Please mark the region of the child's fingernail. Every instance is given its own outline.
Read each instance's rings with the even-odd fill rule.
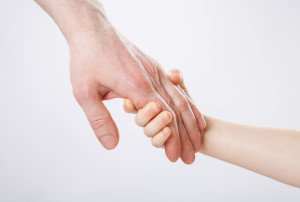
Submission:
[[[152,108],[151,106],[151,110],[155,113],[159,112],[158,111],[158,109],[157,108],[153,106]]]
[[[170,121],[172,118],[171,114],[167,112],[166,112],[163,117],[164,120],[166,121]]]
[[[158,113],[160,110],[158,106],[154,103],[153,103],[151,107],[151,109],[154,113]]]
[[[163,135],[167,136],[170,135],[170,130],[169,132],[170,129],[166,127],[163,131]]]

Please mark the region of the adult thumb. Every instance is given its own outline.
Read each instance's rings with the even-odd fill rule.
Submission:
[[[100,142],[103,146],[105,148],[110,150],[115,148],[117,146],[119,139],[119,135],[117,127],[111,116],[110,112],[107,109],[103,103],[99,93],[94,93],[87,96],[83,99],[79,99],[83,101],[80,104],[83,109],[92,128],[96,136]]]

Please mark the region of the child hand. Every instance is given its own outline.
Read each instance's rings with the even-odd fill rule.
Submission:
[[[132,101],[125,98],[123,108],[128,113],[137,113],[135,120],[138,125],[144,127],[144,131],[145,135],[152,138],[152,142],[153,146],[158,147],[163,147],[165,142],[166,142],[171,133],[170,129],[167,125],[172,121],[172,117],[170,113],[166,111],[162,112],[160,107],[157,103],[153,102],[149,102],[145,107],[139,110],[136,110],[134,105]],[[180,90],[189,98],[190,103],[192,103],[192,107],[195,107],[191,98],[184,84],[182,74],[177,70],[172,70],[168,73],[168,77],[174,85],[177,85]],[[198,123],[199,130],[203,132],[206,126],[205,122]],[[192,163],[194,160],[194,158],[187,162],[185,163]]]
[[[159,148],[164,146],[165,143],[168,138],[171,134],[171,130],[170,129],[167,125],[172,121],[172,116],[170,112],[166,111],[161,111],[161,107],[155,102],[149,102],[148,104],[137,112],[135,119],[136,124],[142,127],[143,127],[144,133],[147,137],[152,138],[152,145]],[[125,109],[126,107],[126,102],[129,103],[128,99],[125,103]]]

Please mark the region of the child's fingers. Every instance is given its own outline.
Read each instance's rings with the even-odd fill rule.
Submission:
[[[170,128],[166,126],[166,127],[163,128],[160,132],[153,136],[151,141],[153,146],[159,148],[163,147],[164,145],[164,144],[168,138],[171,134],[171,132]]]
[[[128,113],[132,113],[136,114],[137,112],[133,103],[130,99],[124,99],[123,107],[124,111]]]
[[[149,102],[146,106],[139,110],[138,111],[136,116],[135,119],[136,124],[142,127],[143,127],[149,123],[155,116],[161,112],[161,108],[159,104],[155,102]]]
[[[147,124],[144,128],[144,134],[149,137],[151,137],[158,133],[158,132],[172,121],[172,117],[171,113],[167,111],[163,111]]]

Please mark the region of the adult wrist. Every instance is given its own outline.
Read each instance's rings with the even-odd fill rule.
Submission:
[[[35,0],[53,19],[56,23],[62,32],[68,42],[69,45],[73,45],[84,40],[88,39],[99,38],[99,35],[104,37],[112,33],[109,32],[114,32],[113,28],[106,16],[104,9],[101,3],[96,0]]]

